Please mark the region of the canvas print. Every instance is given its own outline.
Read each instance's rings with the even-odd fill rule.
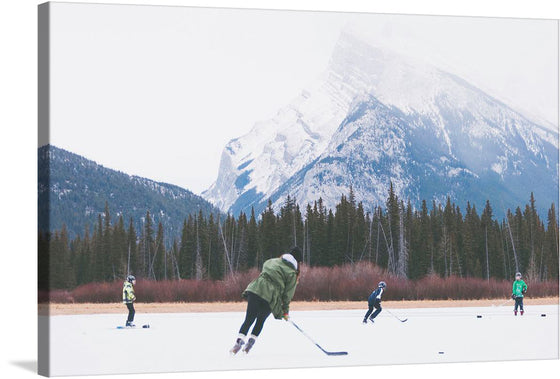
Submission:
[[[50,2],[39,6],[39,139],[38,154],[39,374],[50,376],[511,360],[558,359],[558,20],[91,4]],[[123,346],[133,346],[134,353],[122,358]]]

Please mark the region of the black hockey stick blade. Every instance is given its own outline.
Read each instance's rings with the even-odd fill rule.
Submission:
[[[344,351],[332,352],[326,350],[322,348],[319,344],[315,343],[316,346],[322,351],[326,354],[330,356],[337,356],[348,355],[348,352]]]
[[[409,320],[407,318],[403,319],[401,319],[398,317],[394,315],[393,315],[397,320],[403,323],[407,321]]]
[[[341,356],[348,355],[348,352],[345,351],[333,352],[324,351],[327,355],[332,356]]]
[[[391,312],[387,310],[388,313],[392,316],[398,320],[403,323],[407,321],[409,319],[405,318],[407,319],[401,319],[397,316],[395,315]]]

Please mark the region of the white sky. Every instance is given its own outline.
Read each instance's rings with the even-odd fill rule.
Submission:
[[[407,16],[314,12],[260,11],[174,7],[129,6],[55,3],[51,15],[51,143],[91,159],[107,167],[184,187],[198,193],[208,188],[216,178],[222,149],[229,140],[247,133],[256,121],[270,118],[293,98],[327,66],[330,55],[342,28],[352,25],[374,42],[429,61],[460,76],[517,108],[558,125],[558,21],[449,17]]]

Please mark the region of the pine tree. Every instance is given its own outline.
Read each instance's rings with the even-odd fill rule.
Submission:
[[[381,264],[380,257],[381,242],[382,236],[381,234],[382,230],[382,223],[381,225],[382,217],[381,207],[376,207],[374,210],[374,214],[372,218],[372,223],[375,223],[376,232],[375,241],[375,253],[374,264],[384,266]]]
[[[55,231],[49,241],[49,259],[48,276],[49,280],[48,287],[49,290],[58,289],[64,288],[63,277],[63,253],[60,241],[60,235],[58,231]]]
[[[467,201],[465,215],[449,196],[444,206],[433,200],[430,211],[425,200],[418,211],[398,198],[391,183],[384,207],[378,206],[366,213],[361,202],[357,203],[351,187],[348,196],[342,195],[334,209],[326,209],[321,198],[306,206],[304,218],[295,199],[288,197],[278,213],[274,212],[271,200],[258,221],[253,209],[249,219],[243,211],[236,217],[229,215],[222,221],[200,211],[184,220],[179,240],[172,227],[166,229],[160,221],[154,240],[153,219],[148,210],[138,237],[131,217],[126,232],[122,214],[112,225],[110,210],[106,202],[104,212],[99,214],[91,236],[89,226],[85,226],[83,239],[80,234],[70,241],[66,226],[51,233],[38,233],[39,289],[66,289],[89,282],[113,281],[133,272],[137,276],[158,280],[188,278],[220,280],[228,275],[259,266],[267,259],[275,257],[295,244],[303,248],[305,263],[314,266],[331,266],[367,260],[387,269],[389,273],[404,278],[418,279],[430,274],[449,276],[510,279],[515,271],[522,271],[529,280],[558,279],[558,219],[554,202],[550,207],[546,223],[539,218],[533,193],[524,208],[517,207],[514,214],[508,209],[504,218],[499,223],[488,200],[479,218],[475,206]],[[168,247],[165,237],[172,243]]]
[[[545,260],[546,264],[544,272],[545,278],[554,279],[558,279],[559,275],[558,273],[559,261],[559,244],[558,246],[559,230],[556,210],[554,202],[552,203],[547,216],[547,230],[545,238]]]
[[[366,222],[366,217],[362,202],[359,202],[356,207],[353,211],[354,219],[352,231],[352,238],[356,259],[361,261],[365,258],[368,250],[368,226]]]
[[[84,237],[81,241],[81,243],[77,251],[76,264],[75,268],[76,280],[76,284],[79,285],[91,282],[93,279],[92,268],[90,264],[92,252],[90,234],[89,228],[87,225],[84,229]]]
[[[428,211],[425,199],[422,203],[420,211],[416,213],[413,217],[409,216],[407,218],[411,217],[412,230],[410,232],[411,247],[409,251],[409,277],[412,279],[417,279],[426,275],[429,270],[430,256],[430,252],[433,248],[431,242],[432,234],[430,229],[430,225]],[[408,213],[410,213],[410,204],[409,209]]]
[[[207,258],[205,263],[204,254],[207,251],[204,249],[204,245],[205,229],[201,219],[198,216],[195,220],[196,235],[195,266],[195,280],[201,280],[205,278],[207,272],[210,268],[208,264],[211,261]]]
[[[481,260],[481,247],[479,243],[480,237],[479,239],[480,232],[485,233],[484,229],[481,229],[477,213],[476,212],[476,208],[470,206],[470,202],[467,202],[467,207],[464,221],[462,227],[462,240],[464,261],[463,263],[465,275],[468,277],[482,277],[483,260],[485,263],[487,259]],[[486,262],[483,266],[486,267]]]
[[[396,273],[398,265],[398,258],[397,254],[400,249],[399,246],[399,236],[401,223],[400,218],[400,213],[399,200],[395,193],[392,182],[390,182],[389,195],[386,203],[388,222],[388,227],[386,231],[388,240],[388,261],[387,266],[390,273]]]
[[[530,253],[529,248],[528,229],[529,225],[524,218],[520,207],[517,207],[513,218],[513,225],[515,246],[517,251],[518,260],[519,266],[516,271],[525,272],[529,265]]]
[[[133,273],[135,274],[139,272],[140,263],[139,258],[137,252],[137,236],[132,217],[130,217],[129,225],[127,234],[126,257],[126,276]]]
[[[327,236],[325,250],[324,252],[325,256],[325,264],[330,267],[337,264],[339,255],[337,252],[335,242],[335,217],[331,209],[328,212],[326,223],[326,234]]]
[[[141,258],[141,265],[140,270],[142,276],[149,278],[154,279],[151,270],[152,267],[151,264],[153,258],[155,241],[154,243],[152,220],[151,216],[148,210],[144,219],[139,249],[140,254]]]
[[[445,268],[443,260],[441,254],[439,254],[443,236],[443,210],[440,205],[436,204],[435,199],[432,203],[432,208],[430,212],[430,222],[432,234],[433,248],[430,252],[430,274],[435,274],[444,275]]]
[[[277,236],[277,220],[273,209],[271,200],[269,200],[267,208],[261,215],[259,249],[262,253],[258,258],[258,265],[261,266],[265,260],[269,259],[278,255],[280,251]]]
[[[50,240],[51,234],[40,230],[38,236],[38,289],[46,291],[50,288],[49,282],[50,270],[50,261],[52,253],[50,247]]]
[[[102,221],[101,214],[98,214],[97,224],[92,238],[92,249],[91,260],[92,280],[96,282],[100,282],[104,280],[103,275],[103,268],[104,262],[103,249],[104,247],[103,242],[104,238],[103,233],[103,225]]]
[[[534,194],[531,191],[530,198],[530,204],[526,206],[524,217],[526,221],[528,234],[527,247],[529,258],[527,273],[527,279],[534,281],[540,281],[539,259],[540,253],[540,248],[537,252],[536,241],[540,233],[540,221],[536,211]]]
[[[303,252],[304,257],[307,257],[306,263],[312,266],[313,260],[317,258],[314,256],[312,260],[311,247],[313,239],[312,236],[315,234],[316,222],[311,204],[308,203],[306,208],[304,226]],[[316,201],[315,206],[316,208]]]
[[[101,273],[101,277],[103,281],[109,281],[113,279],[112,270],[112,264],[113,260],[111,248],[112,236],[111,216],[109,210],[108,202],[105,202],[105,206],[103,216],[104,222],[102,244],[102,252]]]
[[[159,222],[155,242],[154,250],[154,254],[150,262],[150,277],[155,280],[168,280],[167,254],[164,242],[164,233],[163,226],[161,222]]]
[[[127,270],[127,257],[128,253],[126,232],[124,226],[124,220],[122,215],[120,215],[116,225],[114,228],[112,236],[110,250],[112,259],[111,262],[111,274],[112,280],[120,279],[126,276]]]
[[[236,249],[235,254],[235,268],[236,272],[242,270],[240,271],[245,271],[248,267],[247,260],[248,262],[248,225],[247,218],[244,212],[240,212],[240,214],[237,219],[237,223],[234,219],[232,223],[237,224],[235,239],[236,240],[235,245]]]
[[[207,269],[208,274],[211,279],[219,279],[223,278],[226,271],[226,267],[229,267],[225,251],[222,244],[220,242],[218,226],[214,221],[213,215],[210,215],[208,223],[204,223],[202,214],[200,211],[199,216],[200,224],[204,226],[207,236],[205,246],[207,253]],[[245,253],[241,253],[240,249],[246,249],[242,242],[231,241],[230,247],[230,251],[233,252],[231,256],[232,262],[232,268],[234,264],[239,264],[237,260],[241,255],[245,255]],[[233,217],[228,217],[229,221],[225,222],[231,224],[232,235],[235,236],[235,231],[239,229],[235,227],[235,221]],[[231,274],[231,269],[227,272]]]
[[[258,245],[258,227],[255,215],[254,209],[255,208],[251,207],[251,215],[248,223],[247,230],[247,268],[257,267]]]
[[[54,232],[54,238],[50,239],[49,254],[49,289],[63,289],[70,288],[76,285],[75,279],[74,268],[71,264],[71,255],[68,236],[68,231],[66,226],[64,223],[60,232]]]
[[[189,215],[189,222],[185,219],[183,223],[180,242],[178,264],[183,278],[188,279],[193,278],[194,272],[194,256],[193,252],[195,251],[192,233],[193,228],[192,226],[193,222],[191,217]]]
[[[399,215],[399,225],[398,234],[399,238],[398,243],[398,252],[397,259],[396,273],[398,277],[406,279],[408,276],[408,243],[406,239],[407,231],[405,228],[405,222],[404,205],[402,200],[399,207],[400,210]]]

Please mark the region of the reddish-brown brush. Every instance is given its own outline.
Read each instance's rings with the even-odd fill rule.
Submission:
[[[512,282],[505,280],[473,278],[463,278],[455,276],[444,278],[435,275],[431,275],[418,280],[408,280],[391,275],[384,270],[370,263],[360,263],[333,267],[309,267],[303,266],[294,300],[307,301],[364,301],[381,279],[387,283],[387,288],[383,296],[384,300],[459,300],[508,298],[511,294]],[[249,282],[260,275],[255,268],[246,272],[227,277],[223,280],[196,280],[192,279],[161,281],[139,280],[135,288],[138,300],[144,302],[218,302],[241,301],[241,294]],[[122,281],[107,283],[91,283],[80,286],[71,291],[61,290],[47,292],[39,291],[39,303],[112,303],[122,301]],[[528,281],[528,297],[547,297],[558,296],[558,281],[534,282]]]

